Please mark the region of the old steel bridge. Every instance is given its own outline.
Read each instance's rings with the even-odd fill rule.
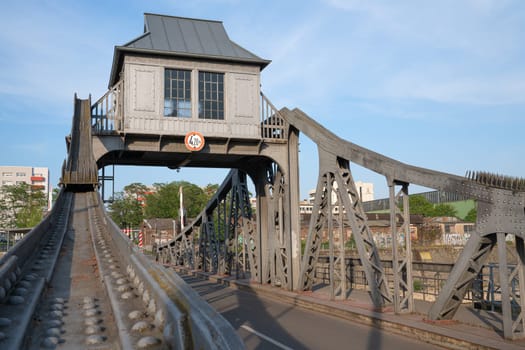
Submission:
[[[231,43],[219,23],[146,14],[145,34],[116,50],[109,92],[96,102],[75,98],[71,135],[67,138],[68,156],[63,166],[60,195],[51,213],[0,260],[0,347],[9,349],[65,346],[71,348],[88,345],[100,348],[243,348],[232,326],[196,295],[167,265],[245,278],[259,284],[297,292],[312,290],[316,283],[315,273],[323,238],[329,241],[328,263],[330,299],[346,300],[351,292],[345,264],[346,228],[350,228],[367,283],[371,303],[380,310],[391,306],[397,315],[414,312],[410,230],[409,186],[413,184],[462,195],[477,201],[477,232],[471,236],[426,317],[432,321],[453,319],[475,277],[479,274],[490,252],[497,248],[501,289],[502,333],[507,340],[525,337],[525,275],[524,271],[525,181],[484,172],[469,172],[463,177],[406,164],[341,139],[299,109],[275,108],[259,90],[259,72],[269,63]],[[193,222],[174,239],[157,247],[154,260],[146,257],[135,248],[106,214],[98,191],[100,183],[98,171],[108,165],[158,165],[170,167],[216,167],[232,169],[212,199]],[[351,171],[352,162],[384,176],[389,187],[393,277],[388,279],[372,235]],[[173,87],[158,82],[178,79],[183,83],[197,77],[222,90],[221,84],[229,86],[224,119],[180,118],[165,118],[160,110],[169,105],[157,97]],[[304,252],[300,252],[298,162],[299,135],[310,138],[318,147],[319,171],[315,199]],[[190,48],[172,49],[193,35],[200,36],[200,43],[216,40],[210,51],[189,52]],[[184,138],[190,131],[200,131],[207,141],[201,150],[186,149]],[[189,83],[187,100],[175,100],[189,112],[204,108],[192,99],[200,93]],[[505,240],[508,235],[514,236],[518,265],[509,266]],[[257,216],[252,212],[247,191],[247,177],[255,183]],[[163,47],[162,35],[171,34],[169,51]],[[185,70],[167,69],[178,64]]]

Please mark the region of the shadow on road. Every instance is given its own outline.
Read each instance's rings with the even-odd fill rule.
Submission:
[[[252,292],[233,289],[223,284],[179,273],[182,278],[205,300],[221,313],[223,317],[229,321],[238,332],[248,349],[308,349],[308,347],[289,333],[281,325],[284,321],[289,325],[288,314],[294,307],[289,305],[269,303]]]

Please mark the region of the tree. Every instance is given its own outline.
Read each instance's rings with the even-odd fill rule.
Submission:
[[[141,200],[143,199],[145,195],[149,192],[149,188],[145,185],[141,183],[132,183],[128,185],[127,185],[123,188],[124,192],[129,196],[131,196],[140,201]]]
[[[0,198],[2,198],[0,206],[0,226],[10,228],[14,227],[21,228],[29,228],[37,225],[42,219],[47,206],[47,200],[44,192],[39,189],[33,189],[29,184],[21,183],[22,184],[4,186],[0,188]]]
[[[131,197],[124,192],[116,193],[112,203],[109,206],[110,215],[113,221],[118,225],[123,226],[128,225],[136,227],[140,225],[143,219],[143,210],[140,202],[135,198]]]
[[[413,196],[409,196],[409,209],[411,214],[415,214],[422,215],[428,217],[432,216],[434,208],[433,206],[424,196],[420,195],[411,195]]]
[[[148,190],[148,187],[140,183],[133,183],[124,187],[122,192],[117,193],[113,199],[113,202],[109,205],[110,215],[113,221],[118,225],[125,226],[123,225],[138,226],[142,223],[144,217],[144,211],[142,205],[143,205],[144,197]]]
[[[475,223],[477,219],[477,210],[476,208],[472,208],[467,214],[464,219],[465,222],[471,222]]]
[[[219,188],[219,185],[217,184],[209,184],[204,187],[204,192],[206,195],[208,200],[216,193]]]
[[[445,203],[442,203],[435,205],[432,214],[432,216],[437,217],[456,217],[457,215],[457,211],[452,205]]]
[[[181,186],[184,200],[183,206],[187,217],[193,217],[197,216],[207,203],[208,198],[203,189],[195,185],[185,181],[178,181],[170,183],[154,184],[156,190],[154,193],[146,195],[145,217],[150,218],[178,218],[180,215],[180,197],[179,190]]]

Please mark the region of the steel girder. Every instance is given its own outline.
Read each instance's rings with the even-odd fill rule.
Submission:
[[[232,190],[230,196],[229,209],[227,245],[228,249],[227,260],[227,268],[231,274],[232,269],[235,270],[236,278],[245,278],[248,272],[252,279],[257,280],[259,275],[258,263],[259,247],[258,240],[255,228],[255,223],[253,219],[247,183],[247,178],[245,172],[237,171],[237,176],[233,176]]]
[[[263,283],[269,283],[275,286],[280,286],[290,290],[292,289],[292,280],[290,275],[291,253],[291,244],[289,234],[288,236],[289,229],[286,225],[287,211],[285,205],[288,200],[288,196],[289,188],[281,168],[274,163],[266,168],[267,182],[264,187],[265,197],[267,200],[267,225],[268,233],[266,237],[267,254],[264,265],[263,278]]]
[[[525,260],[523,239],[515,236],[516,240],[517,264],[513,267],[508,265],[507,254],[506,233],[496,233],[497,237],[499,264],[499,275],[501,291],[501,298],[503,318],[503,325],[504,337],[510,339],[524,338],[525,333],[525,285],[524,264]]]
[[[330,252],[330,263],[331,295],[335,297],[346,298],[349,293],[344,258],[344,242],[343,217],[345,218],[351,229],[370,290],[373,303],[377,307],[382,307],[392,301],[386,276],[366,218],[359,195],[352,177],[348,161],[318,147],[320,167],[320,171],[317,188],[305,251],[302,262],[299,286],[304,290],[313,288],[314,276],[322,238],[324,232],[328,233]],[[339,229],[335,238],[333,226],[334,204],[339,208],[337,212]],[[336,192],[337,202],[332,203],[332,192]]]
[[[461,304],[466,293],[473,281],[480,272],[486,260],[496,243],[496,235],[482,236],[478,234],[473,234],[469,239],[453,268],[448,279],[431,308],[429,312],[429,319],[433,320],[448,319],[452,318]]]
[[[499,266],[499,280],[501,292],[502,320],[504,337],[508,339],[524,338],[525,334],[525,296],[525,275],[525,254],[523,238],[515,236],[516,243],[517,261],[516,266],[508,266],[506,233],[499,232],[483,236],[479,234],[472,235],[455,265],[446,283],[430,310],[429,315],[430,320],[451,319],[459,307],[468,289],[481,270],[485,261],[493,248],[497,243]]]
[[[414,309],[412,276],[412,262],[411,241],[409,200],[408,191],[408,184],[405,183],[401,184],[401,188],[396,195],[395,188],[396,184],[392,181],[389,185],[390,197],[390,223],[392,235],[393,267],[393,272],[394,292],[393,296],[394,310],[396,313],[407,312],[412,312]],[[397,205],[402,202],[402,209]],[[399,246],[400,241],[405,244]],[[403,239],[399,240],[400,235]],[[402,224],[398,225],[399,221]]]

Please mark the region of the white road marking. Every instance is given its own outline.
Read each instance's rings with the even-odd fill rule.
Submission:
[[[241,325],[241,329],[242,328],[254,334],[267,341],[280,348],[284,350],[293,350],[293,349],[269,337],[261,333],[246,325]]]

